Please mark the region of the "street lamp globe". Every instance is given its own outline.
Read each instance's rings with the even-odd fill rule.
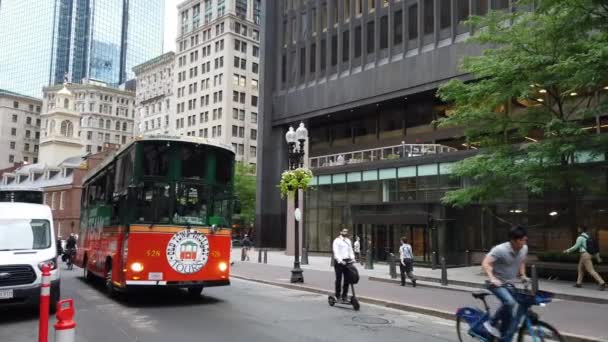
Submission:
[[[308,132],[306,128],[305,127],[304,123],[300,123],[299,126],[296,131],[297,139],[299,141],[303,141],[307,139],[308,137]]]
[[[285,138],[288,144],[295,143],[296,141],[296,132],[295,132],[293,127],[291,126],[290,126],[288,131],[285,135]]]

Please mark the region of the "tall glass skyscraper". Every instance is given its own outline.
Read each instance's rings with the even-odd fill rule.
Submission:
[[[64,75],[69,74],[72,82],[77,83],[86,78],[102,81],[115,86],[125,82],[133,77],[132,68],[162,53],[164,30],[164,0],[0,0],[0,88],[37,97],[42,96],[42,87],[63,82]]]

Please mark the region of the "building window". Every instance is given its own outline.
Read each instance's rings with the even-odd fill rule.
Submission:
[[[343,62],[347,62],[349,59],[349,51],[350,47],[349,40],[350,36],[349,35],[349,31],[347,30],[343,32],[342,47],[342,60]]]
[[[253,124],[257,124],[258,120],[258,114],[254,112],[252,112],[251,115],[251,123]]]
[[[381,17],[380,22],[380,49],[387,49],[388,47],[388,38],[389,40],[388,31],[388,16],[384,15],[386,16]]]
[[[331,39],[331,65],[333,66],[337,65],[338,56],[337,55],[338,45],[337,40],[337,36],[338,35],[334,34]]]
[[[252,96],[251,99],[251,104],[253,107],[257,107],[258,105],[258,97],[256,96]]]
[[[408,36],[409,40],[412,40],[417,39],[418,35],[418,6],[419,5],[415,4],[408,8]]]
[[[250,157],[256,157],[257,155],[256,147],[254,146],[250,146]]]
[[[16,142],[12,141],[9,143],[10,149],[15,150],[16,144]]]
[[[469,15],[469,9],[470,11],[469,5],[469,1],[467,0],[457,0],[456,7],[457,5],[457,18],[458,22],[466,21],[468,19]]]
[[[451,0],[441,0],[440,5],[440,29],[444,29],[450,27],[451,23]]]
[[[51,195],[51,209],[55,210],[56,208],[56,201],[55,194],[57,193],[53,192]]]
[[[321,71],[325,71],[326,67],[327,57],[327,47],[326,40],[324,39],[322,40],[321,41],[321,49],[320,54],[321,62],[320,60],[321,66],[320,65]]]
[[[369,54],[374,53],[375,47],[375,23],[374,21],[370,21],[367,25],[367,53]]]
[[[13,108],[18,109],[19,107],[19,102],[15,101],[13,103]]]
[[[14,155],[9,155],[9,159],[8,157],[9,163],[13,163],[14,161]]]
[[[18,115],[14,114],[12,116],[12,121],[13,123],[17,123],[18,121]]]
[[[256,139],[257,141],[257,130],[255,129],[251,129],[250,132],[250,139],[255,141]]]
[[[300,76],[304,76],[306,72],[306,51],[304,47],[303,47],[301,48],[300,49]]]
[[[62,210],[64,209],[64,203],[65,191],[61,191],[60,194],[59,209]]]
[[[29,152],[30,146],[30,144],[29,143],[25,143],[24,146],[24,151]]]
[[[16,136],[17,134],[16,128],[11,128],[11,134],[12,136]]]
[[[254,74],[258,74],[259,72],[259,64],[254,62],[252,62],[252,71]]]
[[[403,13],[402,10],[401,10],[394,12],[394,29],[393,27],[394,33],[394,45],[398,45],[402,43],[403,39],[403,16],[402,18]]]
[[[361,57],[362,51],[362,39],[361,41],[362,30],[361,26],[357,26],[355,29],[354,36],[354,42],[355,40],[354,49],[354,57],[357,58]]]
[[[423,19],[424,31],[423,31],[425,35],[434,33],[434,0],[424,0],[423,7],[424,5],[423,11],[424,9],[424,15]]]

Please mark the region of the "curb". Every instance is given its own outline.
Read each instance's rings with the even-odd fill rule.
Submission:
[[[399,310],[417,313],[441,318],[451,320],[455,320],[455,316],[454,313],[442,310],[419,306],[408,304],[397,303],[371,297],[357,296],[360,302],[382,306]],[[301,285],[294,285],[286,283],[257,279],[231,274],[232,279],[233,278],[265,284],[289,289],[302,291],[324,295],[331,295],[332,291]],[[567,342],[603,342],[606,340],[596,339],[591,337],[563,332],[560,332]]]
[[[566,294],[553,292],[554,298],[564,300],[570,301],[574,301],[597,304],[608,304],[608,299]],[[463,281],[453,280],[448,279],[448,283],[452,285],[467,287],[474,289],[483,289],[486,287],[482,284],[476,283]],[[369,281],[376,281],[393,283],[397,283],[400,281],[391,279],[373,276],[369,276]],[[435,278],[431,277],[420,276],[416,276],[417,279],[423,281],[436,283],[440,283],[440,279]],[[473,292],[463,289],[451,288],[448,286],[441,285],[436,288],[441,288],[447,290],[460,291]],[[426,286],[436,287],[432,285],[428,285]]]

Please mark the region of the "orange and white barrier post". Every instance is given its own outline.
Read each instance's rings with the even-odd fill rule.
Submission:
[[[42,281],[41,285],[40,306],[39,334],[39,342],[48,342],[48,330],[49,318],[50,300],[51,280],[50,265],[44,264],[41,269],[42,271]]]
[[[74,317],[75,311],[73,299],[66,299],[58,302],[57,305],[57,310],[56,314],[57,322],[54,326],[55,328],[55,342],[75,342],[75,332],[76,324],[73,319]]]

